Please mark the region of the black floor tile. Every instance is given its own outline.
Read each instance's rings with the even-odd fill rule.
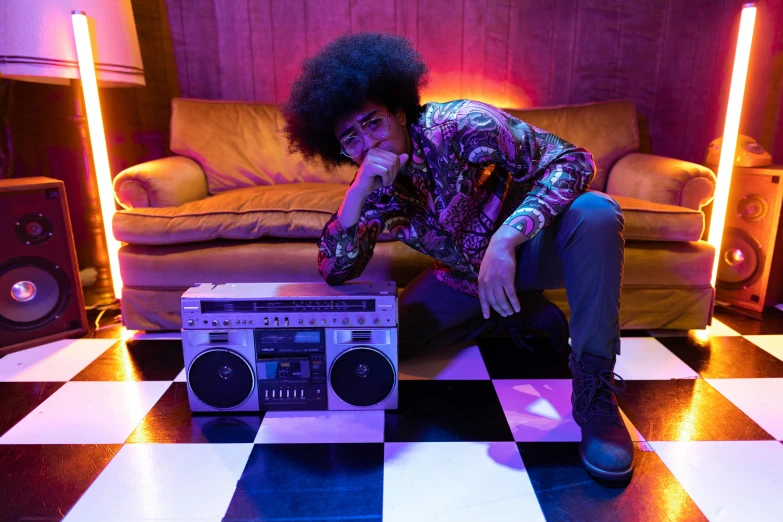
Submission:
[[[0,382],[0,437],[9,430],[54,393],[65,383],[61,382]]]
[[[513,437],[491,381],[444,381],[401,381],[399,385],[399,406],[397,410],[387,411],[385,415],[385,442],[437,442],[460,441],[512,441]]]
[[[125,342],[119,342],[102,354],[71,380],[80,381],[172,381],[184,367],[182,345],[180,340],[130,340]]]
[[[700,374],[702,378],[783,378],[783,362],[744,338],[736,337],[712,337],[707,341],[703,343],[692,337],[683,337],[657,338],[663,344],[691,368]]]
[[[547,338],[528,338],[524,341],[531,349],[517,347],[511,339],[505,338],[480,338],[476,340],[491,379],[559,379],[572,377],[568,364],[568,356],[557,352],[551,348]]]
[[[697,521],[707,519],[657,455],[652,452],[641,451],[635,442],[635,465],[634,474],[630,481],[614,483],[592,478],[585,470],[579,458],[578,451],[579,443],[517,443],[525,466],[545,517],[549,521],[591,521],[643,520],[648,521],[670,520]]]
[[[774,335],[783,334],[783,311],[774,308],[766,308],[761,315],[762,320],[760,321],[733,311],[717,306],[715,310],[714,316],[722,322],[742,335]]]
[[[738,440],[768,440],[775,439],[703,379],[677,379],[675,380],[639,381],[626,381],[626,390],[618,399],[621,408],[644,438],[649,441],[688,441],[711,440],[717,441]]]
[[[224,518],[225,521],[246,520],[381,520],[383,509],[383,473],[384,457],[383,444],[262,444],[254,446]]]
[[[108,464],[120,449],[120,445],[90,445],[0,445],[0,521],[43,520],[61,520]]]
[[[190,412],[186,383],[174,382],[136,428],[127,440],[126,443],[253,443],[260,427],[263,414],[245,415],[203,414]]]

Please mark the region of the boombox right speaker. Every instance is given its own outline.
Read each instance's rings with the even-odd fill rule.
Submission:
[[[64,185],[63,181],[42,177],[0,180],[0,288],[0,355],[63,338],[79,336],[87,332],[86,315]]]
[[[783,237],[781,233],[781,210],[783,198],[783,165],[760,168],[734,168],[728,202],[716,286],[716,301],[760,312],[766,307],[780,303],[783,278]]]

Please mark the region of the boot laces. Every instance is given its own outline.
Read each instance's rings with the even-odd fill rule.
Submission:
[[[626,384],[623,378],[611,370],[603,370],[595,374],[589,374],[577,369],[582,390],[578,396],[576,403],[586,394],[586,398],[583,407],[576,409],[577,413],[585,416],[588,421],[595,416],[605,416],[612,417],[619,425],[624,425],[616,405],[613,399],[613,394],[620,394],[626,390]]]

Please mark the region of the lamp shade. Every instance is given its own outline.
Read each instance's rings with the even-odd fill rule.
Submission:
[[[89,19],[98,85],[104,87],[144,86],[145,82],[140,50],[130,0],[0,0],[0,77],[18,80],[44,83],[67,84],[73,79],[79,79],[79,67],[71,17],[72,11],[83,11]]]

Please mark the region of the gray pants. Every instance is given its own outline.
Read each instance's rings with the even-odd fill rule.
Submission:
[[[521,302],[531,291],[565,288],[571,313],[569,323],[572,349],[581,362],[583,352],[608,359],[620,353],[619,311],[624,259],[624,219],[620,207],[611,197],[599,192],[588,192],[578,197],[540,233],[517,249],[515,286]],[[437,280],[431,269],[426,269],[404,288],[399,298],[399,355],[402,360],[423,351],[454,344],[475,337],[498,323],[503,318],[493,310],[489,321],[483,318],[479,299],[454,290]]]

